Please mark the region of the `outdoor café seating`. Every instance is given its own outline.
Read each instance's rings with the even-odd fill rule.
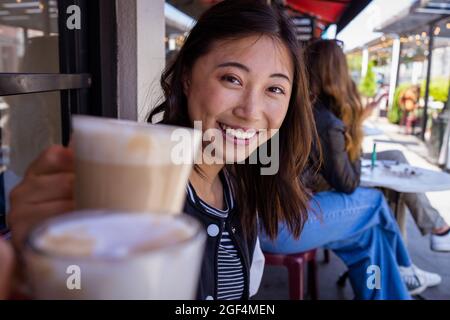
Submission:
[[[7,215],[11,212],[11,192],[30,174],[26,171],[41,152],[52,145],[83,149],[70,143],[75,131],[73,118],[86,116],[148,125],[148,117],[164,96],[164,70],[179,57],[192,29],[205,11],[223,0],[76,0],[0,0],[0,242],[16,250]],[[405,197],[412,194],[423,195],[445,223],[450,223],[450,0],[433,1],[429,0],[348,0],[332,1],[310,0],[261,0],[286,14],[293,27],[292,38],[294,43],[306,48],[318,40],[326,40],[338,45],[347,60],[348,74],[363,108],[383,94],[383,100],[361,124],[364,131],[361,170],[357,188],[381,191],[397,223],[402,242],[414,262],[438,276],[441,282],[413,299],[450,299],[450,250],[434,250],[431,239],[447,235],[430,231],[426,234],[405,202]],[[265,266],[259,290],[251,299],[330,300],[351,300],[355,297],[347,266],[334,248],[336,255],[325,246],[291,254],[264,252]],[[83,168],[88,173],[81,189],[90,191],[85,198],[96,203],[100,198],[91,184],[94,174],[103,173],[86,161]],[[184,196],[192,194],[194,189],[180,189],[177,201],[173,200],[175,187],[170,186],[165,205],[176,206],[184,204]],[[174,168],[154,170],[160,177],[159,189],[173,175],[191,183],[187,174],[176,176]],[[104,201],[109,204],[142,195],[133,188],[133,180],[128,187],[130,194],[119,193]],[[206,222],[206,239],[216,238],[222,241],[221,223]],[[381,152],[394,151],[403,154],[408,163],[380,158]],[[174,272],[172,283],[176,293],[181,292],[185,274]],[[199,248],[195,255],[182,250],[176,257],[191,262],[202,254]],[[230,131],[245,138],[249,133],[219,124],[225,135]],[[13,291],[10,300],[29,300],[35,297]],[[100,144],[107,147],[118,145],[118,139],[111,139]],[[305,193],[305,203],[316,194],[308,187]],[[201,297],[208,301],[219,291],[215,289]],[[145,281],[136,281],[133,288],[128,287],[130,294]],[[162,191],[149,203],[163,201]],[[225,263],[233,264],[243,258],[237,255]],[[271,80],[292,79],[277,73]],[[112,189],[117,179],[106,173]],[[237,90],[245,82],[231,79]],[[336,219],[333,226],[343,229],[341,220]],[[244,280],[228,286],[244,287]],[[345,137],[350,136],[347,125],[343,130]],[[283,192],[283,186],[276,184],[276,191]],[[144,191],[141,200],[150,198]],[[184,288],[187,293],[192,285],[186,284]],[[136,173],[135,179],[146,177]],[[328,185],[330,193],[337,191]],[[291,193],[285,192],[285,196],[293,198]],[[416,88],[413,97],[410,88]],[[246,287],[245,295],[252,290]],[[281,181],[287,185],[288,178]]]
[[[287,268],[288,276],[289,296],[290,300],[305,300],[305,293],[308,293],[312,300],[319,300],[318,278],[316,256],[317,250],[312,250],[307,252],[289,255],[265,253],[266,264],[274,266],[283,266]]]

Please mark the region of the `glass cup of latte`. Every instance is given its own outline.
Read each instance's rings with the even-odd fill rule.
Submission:
[[[84,116],[73,116],[73,143],[75,155],[75,204],[77,209],[105,209],[150,212],[162,212],[176,215],[182,211],[186,193],[185,188],[195,160],[199,152],[201,140],[201,132],[197,130],[172,126],[144,124],[129,121],[108,119]]]
[[[122,300],[134,299],[139,300],[186,300],[195,299],[206,235],[199,222],[187,215],[143,214],[132,214],[128,212],[96,211],[85,211],[72,213],[48,220],[33,231],[28,239],[24,255],[31,295],[34,299],[103,300],[117,299]]]

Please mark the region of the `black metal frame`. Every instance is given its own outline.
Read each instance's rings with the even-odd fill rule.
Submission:
[[[117,118],[118,114],[117,91],[117,41],[116,2],[109,0],[88,0],[87,3],[89,32],[88,41],[89,48],[88,59],[88,67],[93,79],[87,114],[112,118]]]
[[[60,64],[62,73],[90,73],[91,83],[88,90],[71,90],[63,91],[61,97],[63,132],[63,143],[67,144],[70,138],[70,115],[75,114],[84,114],[116,118],[118,114],[117,97],[117,59],[116,1],[104,0],[59,0],[59,12],[64,12],[69,5],[75,4],[80,7],[82,13],[82,30],[66,30],[65,19],[59,19],[60,43]]]
[[[442,21],[449,18],[448,16],[444,16],[437,19],[429,23],[429,38],[428,51],[429,53],[427,58],[428,60],[426,79],[425,91],[424,98],[424,104],[422,121],[421,125],[422,129],[421,134],[421,139],[425,142],[425,135],[427,127],[428,117],[428,102],[430,94],[431,75],[431,71],[433,58],[433,53],[435,37],[434,32],[435,27]]]
[[[73,4],[79,6],[82,14],[81,30],[68,30],[66,26],[66,19],[59,17],[58,24],[59,34],[60,72],[66,74],[86,73],[90,71],[87,63],[89,50],[88,47],[88,34],[90,27],[88,24],[88,20],[85,14],[89,15],[86,0],[77,0],[73,1],[67,0],[58,0],[58,13],[65,14],[67,7]],[[88,91],[86,88],[81,90],[65,90],[61,91],[61,110],[62,132],[62,141],[64,145],[67,145],[70,139],[70,120],[71,114],[81,114],[88,113]],[[91,83],[89,87],[91,87],[93,79],[91,74]]]
[[[422,124],[421,139],[425,142],[425,135],[427,127],[428,117],[428,101],[430,93],[430,88],[429,88],[431,80],[431,72],[433,55],[434,39],[434,29],[435,23],[431,23],[429,26],[429,35],[428,54],[428,58],[427,56],[428,61],[426,77],[426,81],[424,99],[424,107],[423,111]]]
[[[337,23],[337,33],[338,33],[344,29],[362,10],[367,7],[367,5],[373,0],[352,0],[342,15]]]
[[[89,74],[34,74],[0,73],[0,96],[27,94],[45,92],[64,90],[86,88],[90,87],[91,82],[91,78]]]

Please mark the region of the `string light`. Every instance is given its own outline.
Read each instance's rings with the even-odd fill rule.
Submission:
[[[441,28],[438,26],[437,26],[434,31],[434,35],[437,36],[440,34]]]

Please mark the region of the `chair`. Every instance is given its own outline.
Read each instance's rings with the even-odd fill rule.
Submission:
[[[280,254],[264,253],[267,265],[280,266],[284,266],[288,269],[289,295],[291,300],[304,300],[305,292],[304,294],[305,280],[305,267],[307,266],[308,273],[307,278],[308,281],[307,286],[312,300],[317,300],[318,298],[317,268],[316,261],[316,250],[312,250],[307,252],[288,255]]]

